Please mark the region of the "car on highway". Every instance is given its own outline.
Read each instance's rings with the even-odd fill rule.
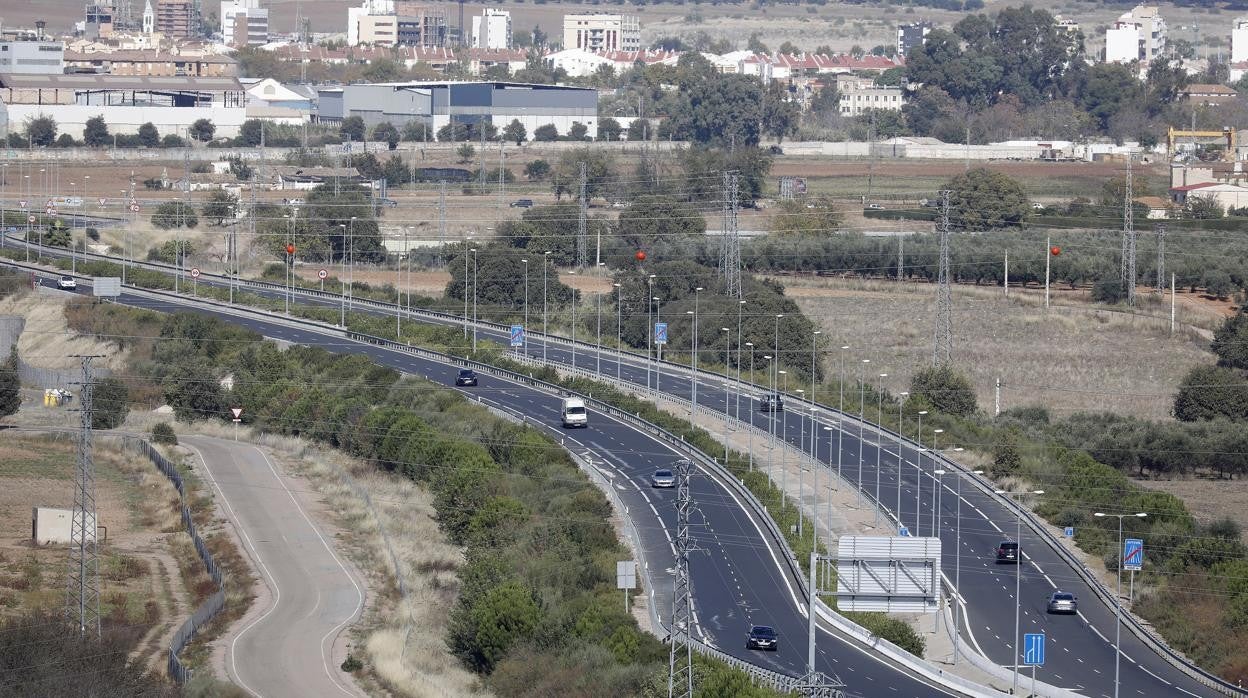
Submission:
[[[760,397],[759,411],[764,412],[783,412],[783,398],[778,394],[768,394]]]
[[[584,428],[588,426],[587,411],[583,398],[563,398],[561,412],[561,423],[564,428],[574,428],[579,427]]]
[[[650,483],[653,488],[671,488],[675,487],[675,477],[673,473],[670,469],[658,469],[652,475],[650,479]]]
[[[867,206],[868,209],[873,210],[883,210],[883,205],[876,203],[872,203]]]
[[[57,288],[65,290],[76,290],[76,280],[71,276],[61,276],[57,281]]]
[[[530,208],[534,206],[534,203],[532,199],[519,199],[514,201],[509,204],[510,207],[519,208]]]
[[[387,207],[395,208],[399,205],[397,201],[389,198],[383,198],[379,200],[381,204]]]
[[[1071,593],[1058,590],[1052,593],[1049,598],[1047,604],[1047,612],[1050,614],[1073,614],[1077,613],[1077,597]]]
[[[1012,563],[1017,564],[1019,561],[1019,546],[1017,542],[1005,540],[999,543],[995,550],[997,563]]]
[[[774,628],[767,626],[756,625],[751,627],[747,639],[746,648],[770,651],[778,651],[778,635]]]
[[[477,374],[471,369],[463,368],[465,369],[460,369],[455,380],[455,386],[477,386],[478,382]]]

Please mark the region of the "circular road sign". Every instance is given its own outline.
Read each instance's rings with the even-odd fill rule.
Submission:
[[[327,270],[321,268],[318,272],[318,277],[322,280],[326,279],[328,275]]]
[[[140,207],[136,204],[131,204],[129,207],[130,212],[134,213],[138,213],[140,209]]]
[[[193,278],[197,278],[202,274],[198,268],[192,267],[190,271],[190,274]]]
[[[32,214],[28,216],[28,222],[30,223],[34,223],[37,221],[37,217],[33,214]]]

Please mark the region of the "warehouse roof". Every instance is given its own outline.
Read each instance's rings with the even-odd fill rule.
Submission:
[[[118,90],[196,92],[219,92],[240,91],[244,88],[235,77],[135,76],[92,74],[10,74],[0,74],[0,87],[15,89]]]

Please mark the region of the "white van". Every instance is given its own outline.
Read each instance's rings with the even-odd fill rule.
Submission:
[[[587,413],[584,401],[580,398],[571,397],[563,399],[561,412],[562,418],[562,426],[566,428],[581,427],[587,427]]]

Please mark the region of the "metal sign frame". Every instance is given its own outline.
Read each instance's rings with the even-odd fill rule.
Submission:
[[[936,613],[939,609],[941,590],[941,541],[933,537],[843,536],[838,540],[838,557],[836,562],[837,604],[841,610],[854,611],[916,613]]]
[[[95,297],[104,297],[113,298],[118,297],[121,293],[121,281],[120,277],[97,277],[92,280],[92,295]]]

